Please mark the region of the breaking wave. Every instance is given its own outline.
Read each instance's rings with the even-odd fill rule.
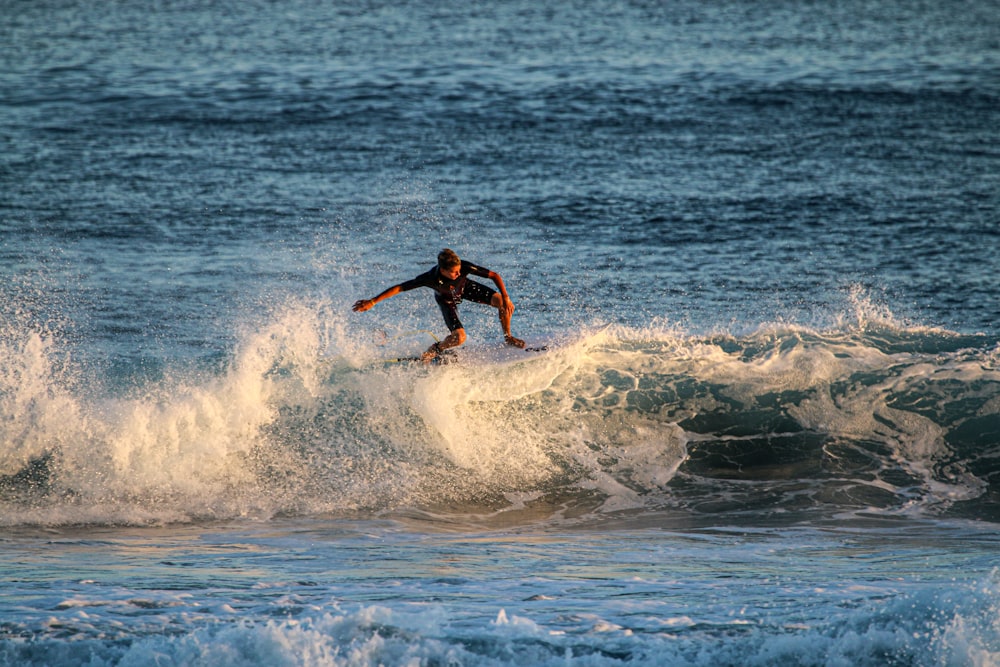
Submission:
[[[378,344],[358,336],[326,303],[294,303],[245,336],[227,358],[199,371],[168,373],[133,388],[114,390],[115,378],[93,378],[70,362],[52,336],[26,327],[0,336],[0,520],[5,524],[138,524],[321,513],[341,515],[408,514],[451,520],[467,516],[570,518],[623,511],[678,511],[706,516],[724,512],[796,516],[803,512],[953,515],[1000,521],[997,459],[1000,454],[1000,346],[992,338],[897,324],[888,313],[862,307],[827,330],[776,324],[745,334],[696,335],[668,327],[602,327],[551,341],[549,352],[515,363],[476,363],[430,366],[382,361],[427,345],[422,332],[404,332]]]

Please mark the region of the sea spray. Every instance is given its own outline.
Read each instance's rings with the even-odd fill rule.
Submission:
[[[49,456],[60,448],[77,440],[85,426],[79,403],[71,394],[65,370],[53,356],[52,338],[36,331],[30,331],[18,336],[0,338],[0,413],[3,417],[0,423],[0,474],[9,476],[15,474],[31,461]]]
[[[991,516],[992,446],[1000,384],[990,348],[961,347],[939,331],[881,328],[874,338],[855,329],[819,331],[787,325],[745,335],[696,336],[679,331],[619,326],[588,331],[556,343],[548,352],[514,364],[405,365],[378,361],[407,339],[383,344],[361,337],[324,302],[293,298],[241,333],[228,360],[207,371],[172,371],[125,395],[106,390],[107,378],[69,380],[51,339],[33,333],[8,342],[4,366],[4,519],[8,524],[44,522],[141,523],[281,514],[362,513],[424,509],[461,512],[471,504],[489,513],[503,508],[514,498],[611,511],[670,507],[695,512],[771,507],[773,511],[965,512],[973,504]]]

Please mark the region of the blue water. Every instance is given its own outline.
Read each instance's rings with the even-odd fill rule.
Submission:
[[[145,2],[85,3],[0,1],[0,585],[0,665],[1000,665],[1000,468],[1000,15],[994,2],[506,2],[493,3]],[[475,355],[445,367],[386,362],[418,353],[446,333],[428,290],[410,291],[359,315],[349,305],[426,270],[442,246],[501,274],[516,305],[513,333],[550,349],[513,363],[485,362],[502,340],[495,314],[469,303],[460,308]]]

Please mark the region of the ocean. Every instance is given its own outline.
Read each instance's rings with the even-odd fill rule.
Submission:
[[[408,667],[671,665],[1000,665],[1000,14],[996,2],[745,0],[416,2],[0,0],[0,665],[404,665]],[[516,307],[512,332],[545,351],[501,356],[502,334],[494,309],[467,301],[459,307],[472,353],[449,365],[402,362],[448,334],[429,289],[404,292],[360,314],[351,305],[430,269],[442,247],[500,274]]]

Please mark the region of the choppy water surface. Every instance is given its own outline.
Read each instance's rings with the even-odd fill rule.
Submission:
[[[0,3],[0,543],[0,662],[7,664],[608,664],[995,665],[1000,654],[995,563],[1000,429],[998,250],[1000,223],[1000,16],[991,3],[670,3],[328,4],[304,0],[273,3]],[[510,365],[472,361],[430,368],[384,361],[417,353],[445,333],[428,291],[409,292],[360,315],[349,304],[428,269],[442,246],[501,273],[516,304],[515,332],[551,350]],[[494,314],[465,303],[461,316],[478,353],[501,341]]]

